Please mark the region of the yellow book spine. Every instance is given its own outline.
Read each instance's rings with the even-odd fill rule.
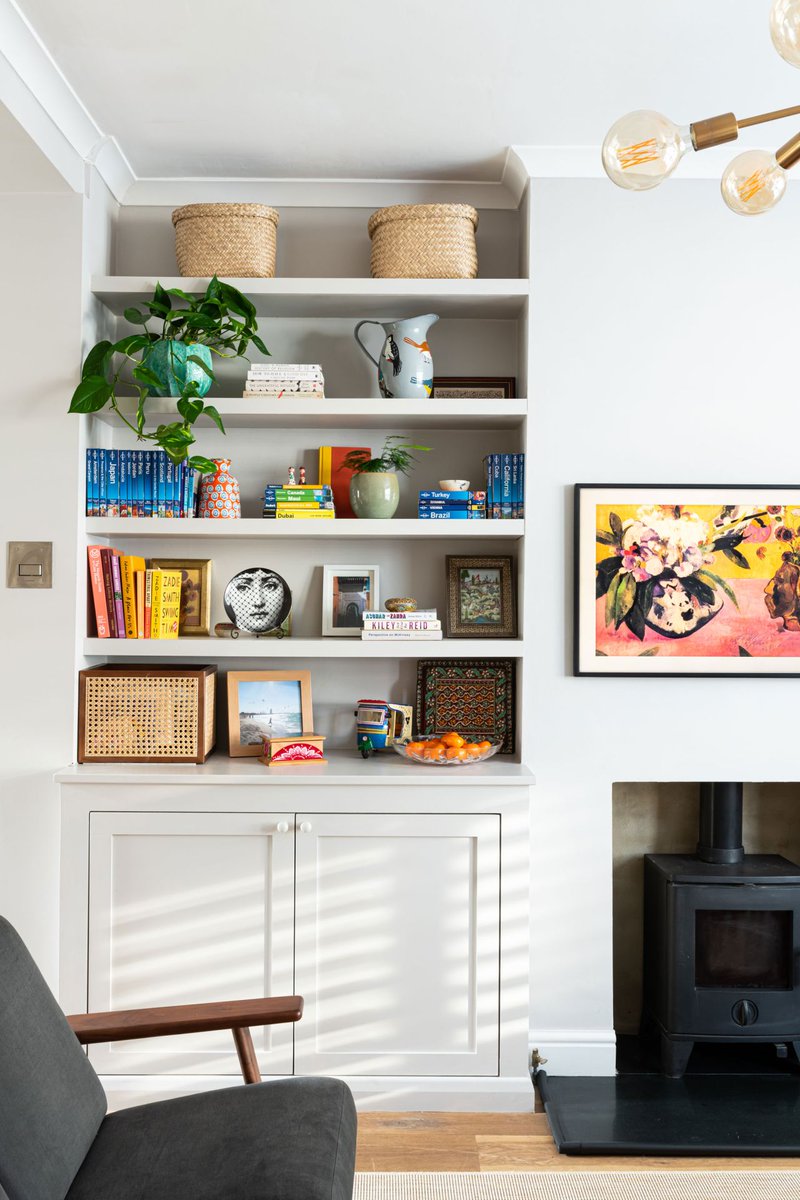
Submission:
[[[322,446],[319,450],[319,479],[321,485],[331,485],[331,479],[332,447]]]
[[[134,581],[136,604],[136,611],[137,633],[138,638],[145,638],[145,571],[136,569],[134,573]]]
[[[179,632],[181,588],[182,577],[180,572],[166,571],[162,571],[162,584],[161,599],[162,613],[160,629],[160,637],[166,639],[178,638]]]
[[[138,638],[137,629],[133,561],[131,557],[123,555],[120,559],[120,567],[122,587],[122,596],[126,638]]]
[[[305,509],[297,512],[287,511],[276,511],[275,519],[281,520],[282,519],[298,520],[307,519],[333,519],[336,513],[332,510],[317,510],[317,511]]]
[[[157,569],[152,569],[151,602],[151,639],[160,639],[161,635],[161,625],[163,613],[162,598],[163,579],[164,571]]]

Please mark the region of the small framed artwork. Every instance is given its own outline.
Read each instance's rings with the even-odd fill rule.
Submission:
[[[580,485],[575,487],[574,673],[580,675],[800,676],[800,487],[765,485]]]
[[[211,580],[212,560],[188,559],[173,559],[157,558],[150,561],[150,567],[181,572],[181,589],[179,627],[179,636],[209,636],[211,631]]]
[[[435,376],[432,396],[442,399],[514,399],[516,395],[516,377],[457,377]]]
[[[227,676],[229,741],[229,755],[233,757],[261,755],[264,737],[284,737],[313,732],[313,716],[310,671],[230,671]]]
[[[446,559],[446,636],[451,637],[496,637],[513,638],[517,636],[514,569],[514,559],[509,556],[460,556],[448,555]]]
[[[360,637],[364,613],[377,610],[379,603],[379,568],[375,566],[351,565],[325,565],[323,569],[323,610],[322,631],[323,636],[341,636]]]
[[[500,753],[511,754],[515,748],[515,660],[450,659],[446,660],[419,660],[417,671],[417,722],[419,735],[434,734],[453,730],[474,741],[487,740],[501,744]]]

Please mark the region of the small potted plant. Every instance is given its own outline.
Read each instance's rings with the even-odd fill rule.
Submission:
[[[416,462],[411,451],[429,451],[430,447],[408,443],[402,440],[402,435],[388,435],[378,457],[370,458],[367,450],[353,450],[343,459],[342,466],[353,471],[350,486],[350,497],[353,510],[359,518],[381,519],[392,518],[398,506],[400,496],[397,472],[408,474]]]
[[[194,297],[178,288],[165,289],[157,283],[152,299],[141,308],[131,307],[125,310],[126,321],[142,329],[113,342],[104,339],[90,350],[83,364],[81,380],[73,395],[69,412],[93,413],[109,406],[140,441],[149,441],[162,448],[175,464],[187,459],[190,467],[205,472],[216,471],[214,462],[201,456],[189,457],[189,448],[195,441],[192,427],[200,415],[207,415],[224,434],[224,427],[217,408],[202,401],[215,379],[211,354],[227,358],[244,356],[251,343],[264,354],[270,354],[257,332],[256,308],[240,291],[214,276],[202,297]],[[153,396],[176,396],[179,420],[158,426],[154,432],[144,432],[147,400]],[[138,397],[135,415],[131,420],[119,407],[120,389],[126,397],[133,393]],[[148,328],[151,319],[162,322],[158,333]]]

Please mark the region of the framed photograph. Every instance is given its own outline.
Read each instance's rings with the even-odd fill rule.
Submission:
[[[158,558],[150,560],[150,567],[181,572],[181,590],[179,628],[179,636],[211,636],[211,580],[212,560],[188,559],[172,559]]]
[[[379,568],[375,566],[351,565],[325,565],[323,570],[322,636],[339,636],[360,637],[364,613],[379,609]]]
[[[448,555],[446,559],[447,589],[446,616],[446,637],[496,637],[513,638],[517,636],[514,567],[514,559],[509,556],[460,556]]]
[[[575,620],[574,673],[580,675],[800,676],[800,487],[765,485],[579,485],[575,489]]]
[[[262,755],[262,742],[264,737],[284,737],[313,732],[313,719],[310,671],[230,671],[227,677],[228,699],[229,753],[231,757]]]
[[[419,660],[417,671],[417,722],[419,735],[432,734],[454,730],[474,741],[487,740],[502,743],[501,753],[512,754],[515,748],[515,659],[482,660],[484,659]]]
[[[457,377],[435,376],[432,395],[437,398],[450,399],[514,399],[516,395],[516,377]]]

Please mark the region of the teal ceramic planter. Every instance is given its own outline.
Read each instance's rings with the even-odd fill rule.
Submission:
[[[400,496],[397,476],[394,472],[354,473],[350,483],[350,496],[352,508],[358,518],[377,519],[387,519],[393,517],[399,503]]]
[[[197,394],[202,397],[208,393],[212,381],[209,375],[196,363],[187,361],[188,356],[192,355],[202,360],[211,370],[212,362],[211,351],[205,346],[168,339],[164,339],[154,343],[144,360],[144,364],[161,380],[161,387],[157,389],[153,386],[149,390],[149,394],[155,396],[180,396],[186,384],[195,381],[198,385]]]

